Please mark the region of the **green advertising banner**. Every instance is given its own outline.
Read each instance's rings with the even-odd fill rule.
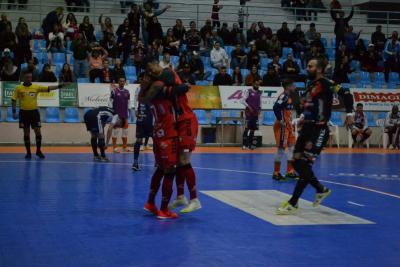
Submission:
[[[59,101],[60,107],[74,107],[78,106],[78,88],[76,83],[72,83],[67,86],[59,90]]]
[[[14,90],[18,84],[21,84],[18,82],[2,82],[2,105],[5,106],[11,106],[11,98]]]

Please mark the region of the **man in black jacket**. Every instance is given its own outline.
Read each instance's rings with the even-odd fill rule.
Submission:
[[[213,82],[213,85],[216,86],[229,86],[233,84],[232,77],[228,74],[227,73],[226,67],[221,67],[219,73],[215,75]]]
[[[352,6],[351,12],[349,16],[345,18],[344,15],[345,15],[343,11],[341,11],[338,13],[333,10],[331,10],[331,16],[332,18],[335,22],[335,26],[334,30],[336,37],[336,51],[339,48],[341,43],[345,44],[345,35],[346,29],[349,25],[349,21],[351,20],[354,14],[354,9]],[[337,14],[339,14],[339,17],[337,17]]]

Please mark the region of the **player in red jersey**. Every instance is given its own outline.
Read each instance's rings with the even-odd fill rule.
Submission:
[[[189,102],[186,93],[182,93],[178,95],[175,95],[174,99],[176,112],[178,135],[178,141],[179,161],[176,174],[177,196],[172,204],[168,205],[171,210],[181,206],[186,206],[179,212],[184,213],[188,213],[197,210],[201,208],[201,204],[197,197],[196,182],[196,177],[190,161],[192,152],[193,152],[196,146],[196,142],[198,131],[198,122],[195,114],[189,105]],[[186,180],[190,195],[190,201],[188,204],[184,194],[184,184]],[[175,84],[182,84],[182,83],[178,75],[175,73]]]

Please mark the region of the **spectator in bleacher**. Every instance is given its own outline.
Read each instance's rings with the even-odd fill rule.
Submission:
[[[237,43],[241,43],[244,48],[245,46],[245,37],[242,30],[239,28],[238,24],[234,23],[232,27],[232,29],[230,33],[231,35],[232,41],[232,45],[236,44]]]
[[[12,30],[12,23],[8,20],[7,15],[3,13],[2,15],[1,13],[0,26],[0,36],[6,29],[7,24]]]
[[[166,36],[163,40],[163,46],[164,52],[168,52],[170,55],[177,56],[179,55],[179,51],[180,41],[176,39],[174,35],[173,36],[173,31],[170,27],[167,31],[167,35]]]
[[[198,51],[200,50],[200,46],[201,38],[200,33],[196,28],[196,23],[193,21],[191,21],[190,24],[190,30],[186,32],[187,51],[190,52],[194,51]]]
[[[11,28],[10,25],[6,25],[5,30],[1,33],[0,38],[1,42],[0,43],[0,51],[2,51],[6,49],[7,47],[12,52],[15,54],[16,50],[16,35],[13,33]]]
[[[144,65],[145,54],[144,45],[141,41],[139,41],[137,46],[132,50],[133,58],[133,63],[136,68],[136,72],[137,74],[141,73]]]
[[[193,52],[193,54],[191,58],[190,59],[189,63],[191,71],[195,76],[195,80],[204,80],[211,74],[209,73],[205,73],[204,70],[204,64],[201,59],[199,53],[195,52]]]
[[[345,43],[345,37],[346,29],[349,25],[349,22],[352,18],[354,14],[354,7],[352,6],[351,12],[348,17],[344,17],[345,15],[344,11],[336,12],[337,11],[331,9],[331,16],[335,23],[334,31],[336,38],[336,45],[335,49],[338,50],[339,46],[343,43]],[[337,17],[337,14],[339,14],[339,17]]]
[[[153,42],[154,40],[158,40],[162,41],[163,39],[163,32],[161,24],[159,22],[157,17],[153,17],[153,19],[148,25],[149,42]]]
[[[90,56],[89,57],[89,78],[91,83],[94,83],[96,78],[100,78],[100,82],[103,82],[103,77],[102,73],[103,67],[103,61],[107,59],[108,55],[108,53],[104,48],[100,46],[97,46],[93,48]]]
[[[245,10],[245,5],[246,1],[241,0],[240,2],[240,6],[238,12],[238,22],[240,31],[243,32],[244,27],[244,23],[245,17],[248,17],[249,15]]]
[[[5,58],[4,63],[1,70],[0,71],[0,80],[5,81],[18,81],[19,79],[18,71],[18,67],[16,66],[11,58]],[[7,51],[7,50],[8,49],[4,50]]]
[[[311,23],[309,27],[309,30],[305,33],[305,37],[308,42],[310,43],[314,41],[316,38],[317,40],[318,32],[317,33],[316,28],[315,23]]]
[[[163,70],[164,69],[168,68],[173,70],[174,69],[172,64],[171,61],[170,54],[168,52],[164,52],[163,55],[163,59],[159,62],[160,68],[161,66]]]
[[[84,38],[83,33],[79,33],[77,39],[73,41],[72,40],[71,49],[74,59],[74,73],[76,78],[85,78],[87,77],[88,69],[88,61],[89,45],[86,39]]]
[[[160,55],[162,54],[162,50],[161,41],[159,40],[155,40],[147,50],[146,54],[145,52],[144,66],[146,66],[148,62],[157,61],[159,61]]]
[[[300,71],[300,67],[298,66],[297,62],[293,60],[293,56],[290,52],[287,57],[287,60],[284,62],[282,70],[282,76],[287,79],[291,79],[297,81],[301,80],[300,79],[299,75]]]
[[[274,67],[270,65],[271,66],[268,66],[267,72],[264,76],[262,80],[263,81],[262,85],[265,86],[281,86],[281,83],[279,74]]]
[[[219,12],[223,7],[219,5],[219,0],[214,0],[214,3],[212,7],[211,20],[212,18],[212,27],[218,29],[219,31],[220,25],[219,16]]]
[[[117,83],[118,82],[120,78],[122,78],[126,79],[125,69],[124,71],[123,66],[120,59],[118,57],[115,61],[115,63],[114,67],[111,72],[112,72],[111,77],[112,77],[112,81],[113,83]]]
[[[346,83],[350,83],[350,81],[348,77],[348,74],[351,73],[351,69],[350,67],[349,60],[348,56],[345,56],[338,61],[336,61],[336,62],[334,70],[333,79],[337,84]]]
[[[214,44],[214,48],[211,51],[210,56],[211,66],[215,68],[226,67],[229,65],[229,58],[224,48],[220,47],[220,43],[219,42],[215,42]]]
[[[19,80],[22,81],[23,81],[24,78],[26,73],[31,73],[32,75],[32,81],[34,82],[38,82],[40,74],[35,65],[33,59],[29,59],[27,62],[27,67],[21,70],[20,72],[20,76]]]
[[[109,68],[109,63],[108,59],[104,59],[103,61],[102,78],[99,80],[104,83],[112,83],[113,81],[113,73],[112,69]]]
[[[319,33],[317,33],[316,37],[310,44],[310,48],[315,47],[316,47],[319,52],[323,54],[325,54],[325,48],[323,43],[321,39],[321,34]]]
[[[208,19],[205,21],[205,25],[200,29],[200,34],[202,41],[207,40],[206,36],[207,34],[208,33],[211,37],[212,29],[213,31],[212,23],[210,19]]]
[[[305,35],[301,28],[301,24],[297,24],[295,28],[292,32],[290,38],[290,44],[292,48],[293,46],[293,44],[298,41],[299,41],[302,36],[305,40]]]
[[[64,39],[64,35],[60,30],[59,26],[56,24],[55,24],[52,32],[49,33],[48,40],[49,40],[48,51],[53,54],[54,53],[65,53]]]
[[[178,63],[175,69],[176,72],[183,71],[184,66],[187,64],[187,60],[186,55],[182,54],[179,58]],[[195,52],[192,53],[195,54]],[[196,54],[198,53],[197,51]]]
[[[39,82],[57,82],[57,79],[54,73],[51,69],[51,66],[48,64],[44,64],[42,71],[39,78]]]
[[[248,44],[255,41],[257,38],[257,25],[256,23],[252,23],[252,24],[249,30],[247,30],[247,35],[246,33],[247,38],[247,42]]]
[[[280,63],[279,64],[280,59],[280,55],[274,55],[272,62],[268,63],[267,68],[268,69],[273,68],[276,73],[280,75],[282,72],[282,67]]]
[[[381,57],[376,51],[373,44],[369,44],[368,49],[365,53],[361,60],[361,70],[364,71],[372,73],[375,72],[384,72],[384,68],[378,64],[382,59]]]
[[[282,25],[282,27],[277,31],[277,35],[278,39],[283,47],[290,47],[291,35],[291,33],[287,25],[287,22],[283,22]]]
[[[215,28],[214,30],[213,28],[212,33],[209,39],[208,38],[208,42],[210,46],[210,47],[214,47],[214,45],[217,41],[219,44],[221,48],[222,46],[222,49],[225,45],[223,40],[219,35],[218,37],[218,32]]]
[[[184,39],[186,34],[186,30],[185,27],[184,27],[181,19],[176,19],[176,23],[173,28],[173,34],[176,40],[180,40],[182,42]]]
[[[356,107],[356,111],[353,113],[354,123],[348,127],[351,131],[352,137],[354,142],[353,147],[363,147],[364,142],[369,138],[372,133],[372,131],[368,126],[368,120],[366,115],[363,110],[363,105],[362,103],[358,103]]]
[[[248,86],[252,86],[255,81],[262,80],[258,72],[258,67],[255,65],[254,65],[251,70],[247,77],[245,79],[245,85]]]
[[[145,6],[145,10],[142,15],[142,30],[143,42],[146,49],[148,45],[152,43],[149,40],[150,29],[148,28],[150,25],[155,23],[154,18],[162,14],[167,11],[170,7],[169,5],[160,10],[157,10],[153,11],[153,9],[152,2],[148,2],[144,4]]]
[[[267,54],[269,58],[273,58],[276,55],[280,56],[282,51],[282,49],[280,41],[278,39],[276,34],[273,34],[271,40],[268,40],[267,47]]]
[[[375,48],[376,51],[380,53],[381,52],[383,51],[385,45],[386,39],[386,37],[384,33],[382,33],[382,27],[381,25],[377,25],[376,27],[376,31],[371,35],[371,43],[374,44]]]
[[[43,32],[43,36],[44,34],[45,38],[48,38],[49,33],[54,30],[54,25],[56,25],[59,27],[61,27],[64,15],[63,12],[64,11],[63,7],[57,7],[55,10],[48,13],[43,21],[42,26]]]
[[[301,62],[304,62],[305,57],[305,53],[306,53],[309,47],[309,45],[305,39],[304,36],[300,36],[300,38],[296,41],[293,44],[293,53],[295,58],[297,58],[301,59]]]
[[[222,66],[219,70],[219,73],[216,74],[213,81],[213,85],[216,86],[229,86],[233,84],[232,78],[227,72],[227,71],[226,67]]]
[[[105,39],[102,39],[100,42],[100,46],[104,48],[107,52],[109,57],[113,59],[114,60],[119,57],[119,52],[120,46],[119,48],[116,42],[115,37],[116,36],[107,34]]]
[[[255,44],[257,49],[259,53],[265,56],[267,54],[268,48],[268,40],[266,35],[264,33],[261,38],[256,40]]]
[[[238,86],[242,86],[243,84],[243,78],[241,72],[241,70],[238,66],[233,69],[232,78],[233,84],[231,85]]]
[[[241,68],[239,69],[244,69],[247,67],[247,63],[246,61],[247,57],[245,52],[241,49],[241,46],[239,42],[238,44],[236,44],[235,48],[231,53],[231,68],[234,69],[237,67]]]
[[[389,72],[399,72],[400,48],[400,43],[398,40],[398,33],[397,31],[393,31],[391,38],[387,40],[385,46],[384,50],[385,70],[385,79],[387,83],[388,81]]]
[[[87,43],[91,43],[96,41],[96,38],[94,32],[94,28],[92,24],[90,22],[89,16],[85,16],[83,19],[82,23],[79,26],[79,32],[83,34],[84,38],[89,42]]]
[[[347,48],[350,55],[351,53],[353,55],[353,60],[361,61],[365,54],[366,54],[367,50],[364,43],[362,39],[358,39],[354,49],[355,50],[351,52],[351,49]]]
[[[117,38],[117,43],[119,46],[121,45],[123,41],[122,39],[126,36],[132,35],[131,34],[131,30],[129,24],[129,20],[126,18],[125,18],[122,24],[119,25],[116,32]],[[130,36],[129,38],[131,38]]]
[[[251,44],[250,50],[247,55],[247,69],[251,69],[253,65],[259,66],[260,62],[260,56],[257,49],[255,44],[253,44],[252,46]]]
[[[302,20],[306,21],[308,20],[305,8],[306,6],[306,1],[304,0],[293,0],[295,9],[295,13],[297,17],[297,20]]]
[[[357,34],[353,32],[353,28],[352,26],[348,26],[346,29],[345,36],[344,34],[345,42],[346,46],[349,52],[349,53],[353,53],[356,47],[356,43],[359,38],[361,34],[362,30],[359,31],[358,34]],[[365,49],[365,46],[364,47]]]
[[[71,83],[76,82],[75,76],[74,75],[71,69],[69,64],[67,63],[66,62],[63,66],[62,71],[60,73],[59,78],[59,82],[62,83]]]
[[[118,53],[117,57],[119,57],[123,54],[123,64],[126,64],[128,59],[131,52],[132,47],[133,43],[132,42],[133,32],[130,28],[128,19],[125,19],[123,23],[118,28],[116,34],[118,38],[117,41]]]
[[[266,37],[268,40],[272,38],[272,31],[269,27],[265,27],[263,21],[262,23],[261,21],[257,23],[258,26],[257,39],[261,39],[263,35],[266,35]]]
[[[31,45],[30,43],[32,39],[32,35],[28,28],[28,26],[25,22],[25,19],[21,17],[17,25],[16,29],[15,34],[17,38],[17,47],[15,55],[16,62],[18,66],[24,62],[26,62],[32,58]]]
[[[65,24],[63,26],[65,34],[65,40],[75,40],[79,31],[77,21],[73,13],[69,13],[67,16]]]
[[[229,46],[233,45],[233,39],[230,30],[228,28],[228,24],[224,22],[225,23],[223,23],[218,35],[219,35],[221,39],[223,44]]]
[[[386,116],[384,125],[385,129],[384,131],[388,134],[389,140],[389,149],[393,149],[397,147],[399,150],[400,148],[400,138],[399,140],[400,134],[400,118],[399,109],[397,105],[393,105],[392,108],[391,112],[388,112]]]
[[[183,83],[187,83],[193,85],[195,84],[196,78],[191,72],[190,66],[189,64],[185,64],[182,70],[177,73]]]
[[[101,27],[102,35],[102,39],[105,39],[109,37],[107,36],[114,35],[114,28],[111,19],[108,17],[105,18],[104,23],[103,20],[103,14],[101,14],[99,18],[99,23]]]
[[[139,37],[140,35],[140,29],[141,13],[140,6],[136,5],[138,4],[133,4],[132,3],[130,12],[128,14],[129,27],[131,31],[133,31],[134,34]]]

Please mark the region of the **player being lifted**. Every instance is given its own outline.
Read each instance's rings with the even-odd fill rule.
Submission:
[[[132,117],[131,107],[130,94],[128,90],[124,86],[126,82],[125,77],[120,77],[118,81],[118,86],[111,84],[111,92],[109,101],[109,105],[118,115],[120,122],[120,127],[113,128],[112,137],[112,144],[114,153],[119,153],[117,145],[117,138],[120,132],[121,127],[122,129],[122,136],[121,134],[123,145],[123,153],[128,151],[127,145],[128,141],[127,141],[129,122],[128,123],[129,117],[129,113]]]
[[[136,124],[136,140],[134,146],[134,161],[132,167],[134,171],[140,171],[139,163],[139,159],[140,149],[143,144],[143,138],[145,141],[145,147],[150,137],[152,137],[153,131],[153,117],[150,109],[150,105],[148,103],[140,102],[139,98],[141,87],[138,87],[136,91],[135,102]],[[142,84],[143,74],[140,73],[138,83]]]
[[[62,88],[64,84],[60,84],[55,86],[43,86],[32,84],[32,73],[26,73],[23,78],[24,79],[22,84],[16,86],[16,87],[11,98],[12,102],[12,110],[13,118],[17,120],[17,111],[16,107],[18,99],[20,107],[19,116],[19,127],[23,129],[24,135],[24,141],[26,152],[25,159],[29,160],[32,158],[30,144],[30,128],[34,129],[36,140],[36,156],[41,159],[44,159],[45,157],[41,150],[42,137],[41,130],[41,123],[40,114],[38,108],[37,100],[38,94],[44,92],[48,92]]]
[[[295,171],[300,175],[292,196],[289,201],[283,203],[277,210],[277,215],[286,215],[294,213],[298,210],[298,201],[307,185],[310,184],[315,188],[316,192],[315,200],[313,206],[316,207],[331,193],[331,190],[322,185],[316,177],[312,169],[313,164],[315,160],[319,155],[326,144],[329,137],[329,129],[328,125],[331,115],[334,96],[338,94],[341,98],[345,106],[348,118],[347,122],[351,124],[353,107],[353,98],[349,91],[338,86],[328,79],[324,78],[324,73],[326,65],[323,59],[319,58],[313,58],[308,63],[307,67],[308,77],[310,81],[301,100],[303,109],[303,113],[299,122],[303,124],[294,148],[293,164]]]
[[[246,126],[243,135],[243,149],[248,149],[246,148],[254,149],[253,142],[254,137],[254,133],[258,128],[258,120],[261,110],[261,101],[262,93],[259,89],[262,82],[261,80],[255,80],[253,83],[253,87],[246,90],[244,92],[241,102],[246,108],[245,109]]]
[[[283,89],[284,87],[284,92],[279,96],[274,104],[273,108],[276,118],[276,120],[273,126],[277,147],[277,152],[275,156],[274,165],[274,172],[272,178],[278,181],[286,180],[284,178],[298,178],[293,168],[293,153],[295,141],[295,136],[291,121],[292,119],[293,101],[291,97],[291,93],[295,91],[296,87],[293,80],[287,79],[282,82]],[[280,172],[281,166],[281,161],[285,153],[286,146],[288,148],[287,159],[287,171],[285,177],[282,176]]]

